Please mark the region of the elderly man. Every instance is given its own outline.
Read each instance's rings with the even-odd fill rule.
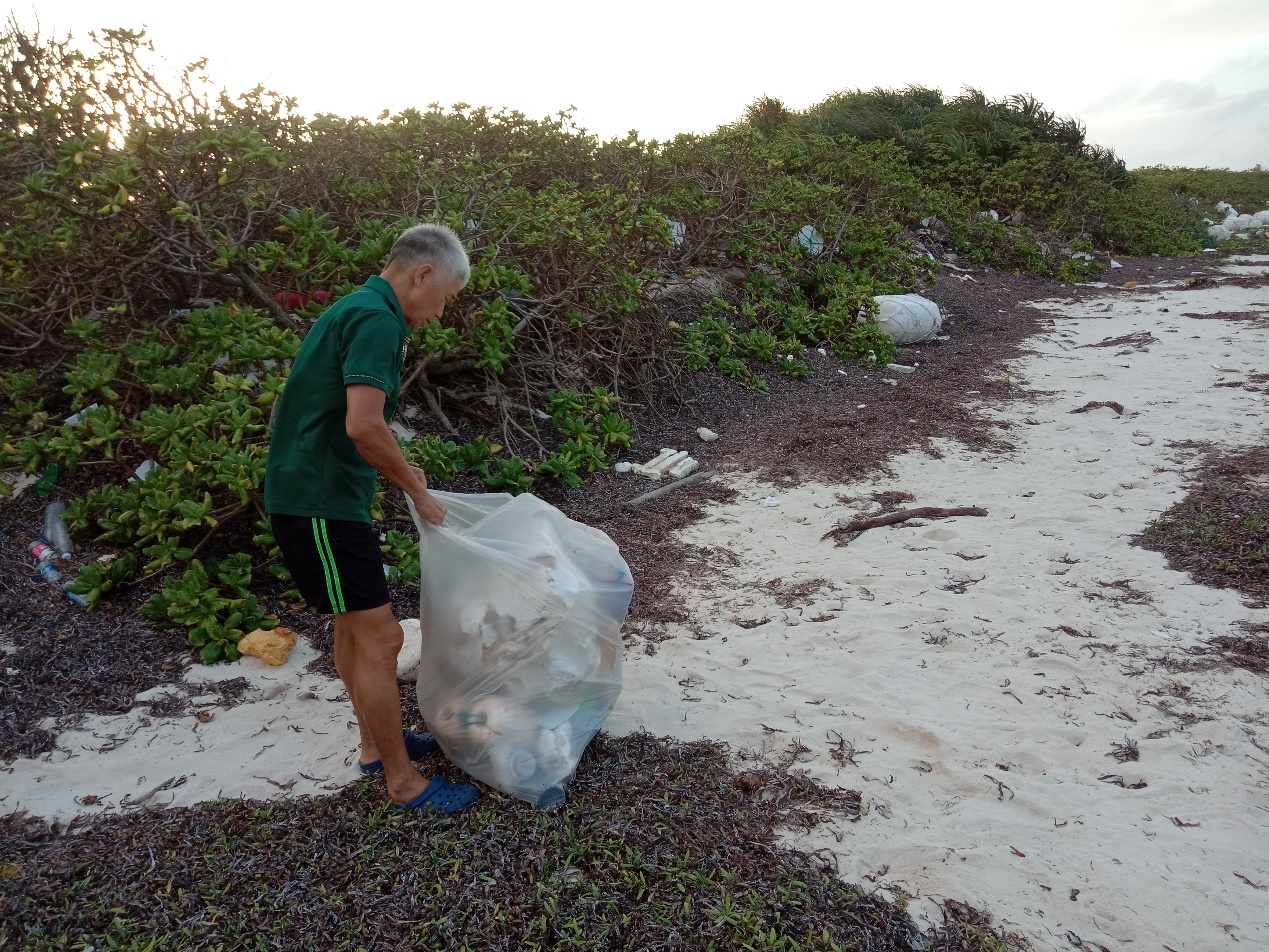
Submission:
[[[392,611],[377,535],[369,517],[379,473],[411,497],[421,517],[439,526],[446,507],[429,492],[423,472],[408,465],[388,424],[397,407],[409,329],[440,318],[446,304],[462,290],[471,275],[466,252],[456,235],[445,226],[426,224],[407,229],[395,243],[383,272],[329,308],[309,331],[291,369],[273,424],[264,499],[284,561],[306,601],[319,612],[334,615],[334,661],[355,712],[360,732],[362,773],[384,772],[389,796],[401,808],[452,812],[468,805],[477,798],[476,788],[423,777],[410,761],[439,748],[432,735],[403,731],[395,667],[404,634]]]

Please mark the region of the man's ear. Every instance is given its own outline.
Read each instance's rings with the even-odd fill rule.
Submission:
[[[431,264],[425,263],[418,266],[414,271],[413,279],[416,286],[420,286],[426,282],[432,274],[434,269]]]

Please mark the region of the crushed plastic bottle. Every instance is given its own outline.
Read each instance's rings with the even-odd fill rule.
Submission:
[[[74,545],[67,528],[62,517],[66,509],[65,503],[53,502],[46,507],[44,518],[43,536],[65,559],[74,555]]]
[[[51,584],[56,584],[62,582],[62,573],[49,561],[45,561],[40,564],[39,569],[40,576],[47,582]]]

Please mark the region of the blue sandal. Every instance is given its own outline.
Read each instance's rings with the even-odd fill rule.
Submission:
[[[409,730],[402,730],[407,753],[413,762],[441,749],[439,744],[431,733],[416,733]],[[359,769],[363,775],[379,774],[383,770],[382,759],[369,763],[359,763]]]
[[[451,783],[436,775],[424,791],[411,801],[401,804],[393,804],[396,809],[406,811],[422,811],[433,810],[443,813],[453,813],[470,805],[478,799],[479,793],[476,788],[468,785]]]

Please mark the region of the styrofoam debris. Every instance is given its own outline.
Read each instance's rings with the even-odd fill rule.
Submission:
[[[780,505],[780,502],[778,498],[773,496],[767,496],[763,501],[763,505],[767,507],[776,507]]]
[[[653,480],[658,481],[675,466],[689,458],[687,451],[679,451],[672,449],[663,449],[660,453],[647,463],[633,466],[631,471]]]
[[[892,372],[896,372],[906,374],[910,374],[915,372],[916,368],[915,366],[908,366],[891,363],[886,365],[886,369]]]
[[[1110,265],[1111,269],[1118,269],[1124,266],[1112,258],[1110,261]]]
[[[708,428],[702,427],[697,428],[697,434],[700,440],[704,442],[714,442],[719,438],[718,434]]]
[[[9,498],[15,498],[21,494],[24,490],[37,483],[40,478],[38,474],[25,474],[19,477],[13,477],[8,474],[4,474],[3,477],[7,483],[10,478],[14,479],[10,487],[11,491]],[[7,497],[0,497],[2,499]]]
[[[614,466],[614,472],[621,474],[629,473],[633,468],[633,464],[628,461],[619,461]]]
[[[399,440],[412,440],[416,438],[417,432],[413,429],[408,427],[396,420],[394,420],[388,425],[392,431]]]
[[[698,470],[700,465],[698,461],[689,456],[668,470],[668,476],[675,480],[683,478]]]

